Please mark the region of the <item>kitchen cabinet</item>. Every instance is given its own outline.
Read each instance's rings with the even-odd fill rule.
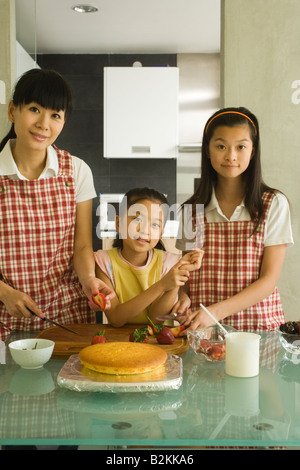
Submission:
[[[104,72],[104,158],[176,158],[178,147],[178,89],[179,75],[177,67],[105,67]]]
[[[16,41],[16,79],[19,79],[24,73],[33,68],[40,68],[36,61],[32,58],[18,41]]]

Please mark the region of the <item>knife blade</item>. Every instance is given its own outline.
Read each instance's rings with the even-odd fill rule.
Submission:
[[[174,313],[158,316],[155,318],[160,321],[169,320],[175,320],[176,318],[177,317],[181,315],[179,314],[178,314],[174,312]]]
[[[70,332],[77,335],[79,335],[81,334],[55,321],[44,316],[43,318],[38,316],[37,314],[27,307],[26,307],[30,312],[30,313],[39,318],[43,320],[43,321],[47,321],[53,324]]]

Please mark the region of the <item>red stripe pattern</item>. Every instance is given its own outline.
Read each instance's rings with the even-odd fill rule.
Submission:
[[[81,288],[72,266],[72,258],[74,242],[76,203],[72,158],[70,154],[56,148],[59,165],[59,171],[57,177],[37,180],[13,180],[6,176],[0,177],[0,280],[14,288],[31,296],[46,316],[63,323],[91,322],[94,316],[88,305],[88,301]],[[0,320],[14,330],[27,330],[40,329],[50,326],[38,319],[19,319],[11,317],[6,310],[5,305],[0,303]],[[0,329],[3,334],[5,330]]]
[[[268,214],[274,194],[266,191],[263,196],[264,210],[263,220],[256,233],[252,234],[255,225],[253,221],[239,221],[216,223],[204,223],[204,244],[203,249],[205,253],[200,270],[190,274],[190,292],[193,311],[200,308],[200,303],[208,306],[226,299],[236,294],[258,279],[264,250],[264,238],[265,226]],[[270,330],[277,328],[280,324],[285,322],[284,314],[277,286],[271,295],[257,304],[224,319],[223,323],[243,331]],[[198,225],[195,230],[203,232],[203,226]]]

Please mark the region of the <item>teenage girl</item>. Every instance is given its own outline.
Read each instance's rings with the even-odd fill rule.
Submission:
[[[92,199],[96,196],[91,171],[83,161],[52,145],[61,132],[72,108],[72,96],[68,85],[58,72],[34,69],[25,73],[17,83],[12,100],[8,106],[8,117],[12,124],[10,131],[0,145],[0,338],[10,330],[34,330],[43,328],[47,324],[38,318],[44,315],[63,323],[94,322],[95,314],[87,304],[93,293],[100,290],[107,295],[113,294],[95,275],[95,266],[91,235]],[[33,316],[29,310],[30,308],[38,317]]]
[[[214,322],[200,306],[200,302],[219,320],[240,330],[273,330],[285,321],[284,314],[277,286],[287,246],[293,245],[289,205],[285,196],[277,190],[271,188],[263,182],[261,172],[259,124],[256,117],[245,108],[226,108],[215,113],[205,125],[202,146],[202,173],[199,187],[195,193],[186,203],[196,208],[197,204],[204,205],[204,229],[200,222],[196,228],[196,239],[204,236],[204,255],[200,271],[191,272],[189,282],[180,293],[180,299],[173,309],[179,313],[189,312],[186,324],[192,322],[190,329],[196,329],[210,325]],[[184,251],[187,240],[177,240],[176,247]],[[194,212],[193,221],[196,220]]]
[[[202,251],[194,250],[181,259],[176,255],[162,250],[161,239],[169,208],[165,196],[156,190],[149,188],[135,188],[126,193],[120,205],[120,212],[116,219],[116,228],[118,235],[111,250],[100,250],[95,253],[97,266],[96,273],[117,295],[111,299],[111,307],[106,313],[109,323],[116,327],[129,323],[148,323],[147,314],[154,322],[157,316],[169,313],[177,298],[178,288],[186,283],[192,270],[199,269],[201,263]]]

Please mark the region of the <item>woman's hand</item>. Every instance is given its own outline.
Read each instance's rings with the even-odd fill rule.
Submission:
[[[105,296],[105,310],[110,309],[111,307],[111,299],[115,296],[115,292],[101,280],[96,277],[91,277],[87,279],[82,284],[82,288],[86,296],[88,297],[89,301],[88,303],[91,309],[96,311],[99,310],[99,306],[92,301],[92,296],[100,292]]]
[[[177,301],[174,305],[172,309],[172,313],[176,313],[179,315],[184,315],[190,307],[191,303],[191,301],[188,295],[186,294],[184,294],[179,297]]]
[[[5,306],[9,315],[13,317],[20,318],[24,317],[27,318],[31,318],[32,315],[28,309],[30,309],[34,312],[40,317],[43,317],[43,312],[38,308],[36,304],[31,297],[26,294],[15,289],[2,282],[0,286],[0,299]]]
[[[188,329],[184,330],[185,334],[189,330],[195,330],[209,326],[210,326],[215,324],[214,320],[201,308],[198,310],[196,310],[192,312],[189,308],[186,313],[186,319],[184,325],[186,325]],[[214,317],[218,320],[216,311],[215,313],[214,310],[214,306],[212,305],[208,307],[208,310],[212,313]]]
[[[177,313],[176,314],[176,319],[180,324],[184,324],[186,320],[186,314],[191,305],[191,300],[189,296],[189,285],[187,282],[182,288],[181,286],[178,292],[178,298],[173,305],[171,312],[173,314]]]

